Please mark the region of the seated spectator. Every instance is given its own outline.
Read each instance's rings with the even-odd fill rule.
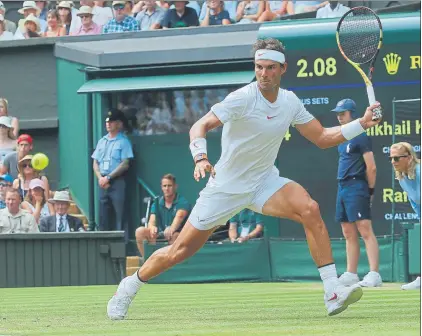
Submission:
[[[5,31],[12,33],[12,35],[15,34],[17,28],[15,23],[9,20],[5,19],[6,9],[4,4],[1,0],[0,3],[0,15],[3,16],[4,20],[5,27],[4,30]],[[0,41],[1,39],[1,34],[0,36]]]
[[[291,0],[285,0],[281,1],[266,1],[266,6],[265,10],[261,16],[259,17],[258,22],[272,21],[278,19],[282,16],[288,14],[286,15],[290,15],[295,14],[293,4]]]
[[[142,30],[158,29],[161,28],[161,23],[164,18],[165,14],[165,10],[164,10],[157,6],[155,0],[147,0],[143,2],[145,3],[145,8],[136,15],[136,19],[139,23],[141,31]]]
[[[12,188],[8,188],[6,192],[6,208],[0,210],[0,234],[21,233],[35,233],[39,232],[38,226],[36,222],[34,217],[26,211],[21,209],[20,206],[21,201],[20,196],[18,190]]]
[[[261,16],[265,9],[265,2],[263,1],[255,1],[247,0],[245,1],[241,1],[237,9],[236,21],[239,23],[252,23],[257,21],[260,16]]]
[[[103,7],[104,3],[104,1],[82,0],[80,2],[82,7],[83,6],[88,6],[92,8],[93,20],[96,24],[102,27],[103,26],[109,22],[113,17],[113,13],[110,7]]]
[[[341,4],[337,1],[329,1],[325,6],[317,10],[316,18],[329,18],[342,17],[350,8]]]
[[[52,204],[48,203],[45,194],[45,190],[44,183],[41,179],[35,178],[30,181],[29,186],[29,190],[24,200],[21,205],[22,209],[26,210],[33,215],[37,223],[39,224],[41,219],[55,214],[54,208]]]
[[[229,238],[232,243],[237,242],[241,243],[247,241],[247,240],[261,237],[263,233],[263,223],[261,215],[249,209],[245,209],[230,219]]]
[[[19,173],[17,169],[19,161],[26,156],[32,151],[33,145],[33,140],[31,136],[27,134],[23,134],[18,137],[17,142],[17,151],[10,153],[6,155],[1,166],[0,172],[2,175],[7,174],[11,175],[13,179],[17,178]]]
[[[159,198],[157,210],[155,203],[151,206],[151,213],[148,224],[148,227],[139,227],[136,231],[135,235],[139,251],[142,257],[144,257],[144,251],[143,242],[146,240],[151,243],[155,243],[156,239],[165,239],[170,245],[174,242],[182,229],[186,221],[191,210],[191,206],[187,200],[184,197],[177,193],[177,186],[175,177],[171,174],[167,174],[162,177],[161,184],[161,188],[164,195]]]
[[[137,20],[130,16],[126,15],[124,11],[126,2],[124,1],[113,1],[112,5],[115,15],[115,17],[108,22],[103,28],[103,33],[112,33],[131,32],[140,31],[139,24]]]
[[[47,1],[43,0],[45,1],[35,1],[37,6],[40,10],[39,19],[41,19],[45,21],[47,21],[48,8],[48,4]]]
[[[194,9],[197,14],[198,18],[199,17],[201,9],[201,8],[197,1],[186,1],[186,7],[188,7]],[[175,7],[173,3],[169,8],[172,9],[176,8]]]
[[[57,10],[53,9],[48,11],[47,17],[47,21],[48,27],[46,32],[41,35],[44,37],[54,37],[65,36],[66,34],[66,29],[61,23],[59,14]]]
[[[21,19],[18,24],[18,27],[14,36],[16,40],[17,39],[24,39],[30,37],[34,37],[34,33],[31,29],[29,32],[26,26],[26,19],[32,14],[32,20],[37,26],[39,32],[42,33],[47,30],[47,22],[44,20],[37,19],[41,11],[36,4],[35,1],[24,1],[22,8],[17,11],[24,16],[24,19]]]
[[[294,8],[294,13],[297,14],[316,11],[325,6],[330,2],[322,0],[318,1],[305,1],[299,0],[301,1],[295,1]]]
[[[97,35],[102,33],[102,27],[95,23],[93,20],[92,8],[88,6],[82,6],[79,10],[78,17],[82,18],[81,19],[82,24],[79,29],[74,35],[78,36],[81,35]]]
[[[198,16],[195,10],[189,7],[186,7],[186,1],[174,1],[175,9],[169,9],[166,13],[163,20],[161,26],[162,24],[163,29],[174,28],[180,28],[194,26],[199,26]]]
[[[0,117],[3,116],[7,116],[12,119],[11,120],[12,130],[11,128],[9,136],[14,138],[15,139],[16,139],[19,133],[19,122],[17,118],[9,115],[8,105],[8,101],[4,98],[0,98]]]
[[[17,189],[22,198],[24,200],[29,190],[29,185],[31,180],[37,178],[41,179],[44,185],[44,190],[45,198],[48,199],[50,190],[49,186],[49,182],[46,176],[41,176],[39,171],[35,170],[32,166],[31,162],[33,155],[27,155],[21,159],[18,164],[18,178],[13,181],[13,187]]]
[[[21,30],[22,34],[17,36],[15,34],[15,39],[25,39],[36,38],[41,37],[41,28],[39,20],[35,15],[29,14],[31,15],[27,16],[23,22],[24,26],[23,31]]]
[[[223,1],[224,3],[224,8],[229,14],[231,23],[235,23],[236,21],[238,2],[239,1]],[[202,5],[200,14],[199,19],[200,23],[201,22],[205,19],[208,6],[207,1],[204,1]],[[266,2],[264,1],[258,1],[261,2]]]
[[[5,198],[5,194],[7,189],[11,187],[12,187],[13,179],[10,175],[4,174],[6,175],[0,175],[0,209],[4,209],[6,207]]]
[[[4,17],[1,13],[0,15],[0,41],[11,40],[15,39],[14,38],[12,33],[6,30],[6,26]]]
[[[124,13],[128,16],[129,16],[133,17],[132,10],[134,6],[134,5],[133,1],[125,1]]]
[[[71,30],[72,25],[72,21],[74,26],[75,23],[73,21],[74,19],[72,13],[72,9],[71,4],[67,1],[61,1],[58,6],[57,9],[59,14],[61,26],[65,28],[65,35],[69,35]]]
[[[85,231],[82,221],[78,218],[67,214],[71,202],[70,197],[68,191],[56,191],[54,195],[53,199],[49,199],[48,202],[53,204],[54,208],[55,214],[47,217],[42,218],[40,222],[40,232],[81,232]]]
[[[1,116],[0,119],[0,163],[2,163],[6,155],[12,152],[15,152],[16,148],[16,140],[10,137],[11,132],[10,131],[12,127],[10,118],[6,116]]]
[[[230,22],[230,17],[228,11],[224,10],[224,1],[216,0],[207,0],[207,11],[204,19],[201,23],[201,26],[227,25],[228,25],[232,22]]]

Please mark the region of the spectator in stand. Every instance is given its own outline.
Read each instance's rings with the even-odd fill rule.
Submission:
[[[41,219],[55,214],[54,208],[52,204],[48,203],[45,194],[45,190],[44,183],[40,178],[35,178],[30,181],[29,186],[29,190],[25,198],[23,203],[21,205],[22,209],[26,210],[33,215],[38,225]]]
[[[242,243],[250,239],[259,238],[263,235],[263,223],[261,215],[249,209],[244,209],[230,219],[229,238],[232,243],[237,242]]]
[[[15,39],[25,39],[36,38],[41,37],[41,29],[40,22],[38,18],[32,14],[28,15],[23,22],[24,26],[24,32],[22,35],[18,35],[18,37],[15,36]]]
[[[134,9],[134,5],[133,1],[125,1],[125,2],[124,12],[127,16],[134,17],[133,12],[132,14],[133,7]]]
[[[24,1],[22,8],[17,11],[24,16],[24,19],[19,20],[18,27],[14,36],[16,40],[17,39],[25,39],[24,35],[27,31],[25,23],[29,15],[31,15],[37,19],[41,11],[36,4],[35,1]],[[47,22],[44,20],[38,20],[38,22],[34,22],[41,28],[39,30],[41,33],[47,31]],[[32,32],[28,34],[33,36]],[[36,19],[31,19],[34,21]]]
[[[81,7],[81,8],[84,6],[88,6],[92,8],[92,12],[93,16],[92,20],[99,26],[103,26],[109,22],[113,17],[113,15],[112,11],[110,7],[102,7],[104,1],[82,0],[80,1]],[[101,6],[99,6],[95,3],[101,3]]]
[[[0,117],[3,116],[7,116],[12,119],[11,120],[12,129],[11,129],[9,137],[14,137],[12,138],[16,139],[19,133],[19,120],[15,117],[9,115],[8,106],[8,101],[4,98],[0,98]]]
[[[18,170],[18,162],[32,151],[33,145],[33,140],[31,136],[27,134],[23,134],[18,137],[17,142],[17,151],[10,153],[6,155],[1,166],[1,175],[7,174],[11,175],[13,179],[17,178],[19,173]]]
[[[20,196],[18,190],[12,188],[8,188],[6,192],[6,208],[0,210],[0,234],[19,233],[35,233],[39,232],[38,226],[36,222],[34,217],[26,211],[20,208],[21,201]]]
[[[1,116],[0,119],[0,163],[2,163],[6,155],[12,152],[15,152],[16,148],[16,140],[10,137],[11,132],[10,131],[12,127],[11,122],[11,118],[10,118],[6,116]]]
[[[247,0],[245,1],[241,1],[238,6],[237,11],[236,21],[241,24],[246,23],[253,23],[257,21],[260,16],[261,16],[265,9],[265,2],[263,1],[255,1]]]
[[[199,17],[201,9],[197,1],[186,1],[186,7],[188,7],[194,9],[197,14],[198,18]],[[175,7],[173,3],[172,3],[169,9],[174,9]]]
[[[329,3],[329,1],[322,0],[318,1],[305,1],[299,0],[301,1],[296,0],[295,2],[294,0],[294,13],[297,14],[316,11],[323,7]]]
[[[1,0],[0,3],[0,15],[2,15],[4,19],[5,28],[4,30],[13,34],[15,34],[17,28],[15,23],[9,20],[5,19],[6,9],[4,4]],[[1,39],[1,34],[0,36],[0,41]]]
[[[126,15],[124,11],[125,7],[126,1],[113,1],[112,6],[114,11],[115,17],[108,22],[103,28],[103,33],[112,33],[131,32],[140,31],[139,23],[135,18]]]
[[[261,16],[259,17],[258,22],[272,21],[278,19],[282,16],[295,14],[293,2],[290,0],[284,0],[282,1],[266,1],[266,6],[265,10]]]
[[[37,6],[40,10],[39,19],[41,19],[45,21],[47,21],[48,5],[47,1],[35,1]]]
[[[41,176],[39,171],[35,170],[32,166],[31,162],[33,155],[27,155],[21,159],[18,164],[18,178],[14,180],[13,185],[19,192],[23,200],[26,196],[29,190],[29,185],[32,180],[36,178],[42,180],[44,189],[45,199],[48,199],[50,190],[49,186],[49,182],[46,176]]]
[[[157,6],[155,0],[144,0],[145,5],[144,9],[136,15],[136,19],[139,23],[141,30],[148,30],[157,29],[161,28],[161,23],[164,18],[165,14],[165,10],[164,10]]]
[[[11,187],[12,187],[13,179],[10,175],[5,174],[0,176],[0,209],[4,209],[6,207],[5,198],[6,190]]]
[[[57,8],[59,15],[61,24],[65,29],[65,35],[69,35],[71,30],[72,23],[74,19],[73,18],[71,8],[72,10],[71,4],[67,1],[61,1],[58,6]]]
[[[14,40],[13,33],[12,33],[6,30],[6,26],[4,17],[1,13],[0,15],[0,41],[10,40]]]
[[[201,26],[228,25],[231,24],[229,15],[228,11],[224,10],[224,1],[216,0],[207,0],[207,9],[206,14],[204,19],[201,23]]]
[[[224,3],[224,8],[229,14],[231,23],[235,23],[236,21],[238,2],[239,1],[223,1]],[[200,23],[201,22],[205,19],[207,11],[208,6],[207,1],[204,1],[202,5],[200,14],[199,19]]]
[[[135,233],[138,249],[142,257],[144,257],[144,251],[143,242],[146,240],[151,243],[155,243],[156,239],[165,239],[171,245],[176,239],[180,233],[189,215],[192,208],[188,201],[181,195],[177,193],[177,186],[175,177],[171,174],[167,174],[162,177],[161,183],[161,187],[163,194],[158,201],[158,210],[155,203],[152,204],[150,217],[148,223],[148,227],[139,227]]]
[[[188,1],[174,1],[175,9],[169,9],[166,13],[164,18],[162,24],[163,29],[174,28],[180,28],[194,26],[199,26],[198,16],[195,10],[189,7],[186,7]]]
[[[54,9],[49,10],[49,11],[47,15],[47,19],[48,27],[46,32],[41,35],[44,37],[54,37],[65,36],[66,34],[66,28],[62,25],[61,24],[60,17],[58,11]]]
[[[327,4],[323,7],[317,10],[316,18],[329,18],[342,17],[350,8],[341,4],[337,1],[330,1],[328,2],[326,1]]]
[[[80,7],[79,12],[77,15],[81,18],[82,24],[78,31],[74,34],[72,35],[98,35],[102,33],[102,27],[95,23],[93,20],[92,8],[88,6],[84,6]]]
[[[78,218],[67,214],[71,202],[70,197],[68,191],[56,191],[53,199],[49,199],[48,202],[54,205],[55,215],[48,216],[41,219],[40,224],[40,232],[85,232],[84,227],[82,221]]]

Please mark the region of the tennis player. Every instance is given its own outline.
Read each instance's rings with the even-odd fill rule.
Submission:
[[[208,113],[194,124],[190,131],[190,149],[195,163],[194,178],[198,181],[209,173],[210,177],[206,187],[202,190],[186,224],[173,245],[157,250],[134,275],[124,278],[119,285],[115,294],[108,303],[107,312],[110,319],[120,320],[125,318],[130,304],[138,291],[147,281],[195,254],[205,243],[216,227],[225,223],[238,212],[245,208],[267,215],[294,220],[303,225],[312,257],[319,270],[325,292],[324,300],[329,315],[335,315],[345,310],[348,306],[362,298],[362,289],[358,284],[348,287],[343,286],[338,280],[329,238],[325,225],[321,217],[318,204],[313,200],[303,187],[285,177],[281,177],[274,165],[281,143],[290,126],[295,126],[302,135],[321,148],[328,148],[354,138],[380,121],[372,121],[374,107],[379,107],[378,103],[367,108],[363,117],[342,126],[325,128],[308,112],[295,94],[289,91],[280,89],[280,82],[287,69],[287,65],[284,48],[278,40],[270,38],[265,40],[259,40],[254,44],[256,81],[231,93],[221,102],[214,105]],[[207,155],[206,133],[222,125],[222,154],[214,169],[208,160]]]

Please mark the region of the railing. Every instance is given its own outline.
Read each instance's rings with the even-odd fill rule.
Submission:
[[[147,226],[147,222],[150,214],[150,210],[152,202],[156,203],[156,209],[158,206],[158,202],[159,196],[154,193],[154,192],[148,185],[145,181],[138,176],[137,179],[138,184],[145,190],[150,197],[145,197],[143,200],[144,203],[147,204],[147,207],[145,215],[146,216],[141,219],[142,224],[144,224],[144,226]],[[158,226],[159,217],[158,215],[156,219],[157,224]]]

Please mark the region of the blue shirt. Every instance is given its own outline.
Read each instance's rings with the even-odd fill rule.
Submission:
[[[415,168],[415,179],[409,179],[407,175],[398,181],[401,187],[407,194],[411,205],[417,215],[418,215],[419,219],[421,218],[421,179],[420,164],[418,163]]]
[[[109,174],[116,169],[121,162],[126,159],[130,159],[134,157],[131,144],[127,137],[123,133],[119,133],[115,138],[110,138],[108,134],[100,139],[97,144],[96,148],[93,154],[92,153],[92,158],[98,162],[100,170],[100,173],[104,176]]]
[[[216,15],[210,14],[209,19],[209,25],[211,26],[218,25],[222,25],[222,21],[225,19],[229,20],[230,22],[230,17],[228,11],[224,10],[223,11]]]
[[[237,1],[224,1],[224,10],[226,10],[229,14],[230,19],[232,23],[236,22],[237,9],[238,3]],[[205,1],[202,6],[200,15],[199,20],[201,23],[205,18],[207,7],[207,2]]]
[[[372,151],[372,144],[371,140],[366,133],[363,133],[358,136],[350,140],[339,145],[338,148],[339,157],[338,172],[337,178],[339,181],[355,177],[359,179],[366,179],[366,165],[363,156],[364,153]]]
[[[126,16],[124,20],[120,22],[117,22],[115,18],[111,19],[103,28],[103,32],[104,34],[109,33],[114,33],[129,32],[140,31],[140,27],[138,21],[134,18],[130,16]]]
[[[177,14],[176,9],[169,9],[166,13],[162,21],[162,27],[171,28],[180,28],[194,26],[199,26],[198,16],[195,10],[189,7],[185,7],[184,13],[181,17]]]

